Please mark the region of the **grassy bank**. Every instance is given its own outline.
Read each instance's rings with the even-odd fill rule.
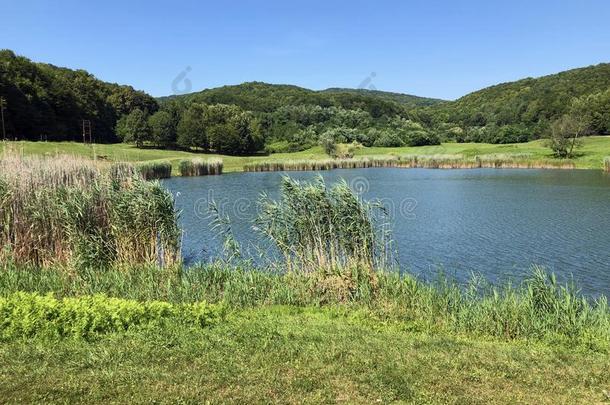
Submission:
[[[283,178],[279,199],[261,196],[253,231],[260,236],[261,249],[274,248],[274,262],[255,266],[232,237],[230,224],[219,217],[212,224],[224,242],[224,254],[215,262],[184,268],[180,262],[176,212],[170,195],[156,182],[145,181],[137,167],[128,163],[108,164],[76,158],[5,155],[0,162],[0,236],[3,248],[0,252],[0,398],[7,402],[249,402],[310,403],[329,402],[365,403],[398,401],[412,403],[601,402],[608,399],[610,338],[610,312],[605,295],[595,300],[582,296],[574,285],[562,285],[538,267],[522,282],[493,286],[478,278],[463,286],[441,276],[433,283],[395,272],[391,235],[385,212],[379,203],[362,201],[344,181],[329,185],[320,177],[308,183]]]
[[[0,398],[7,403],[57,402],[84,403],[202,403],[388,403],[392,402],[441,404],[568,403],[604,403],[610,379],[607,358],[598,354],[532,344],[506,343],[441,333],[430,334],[412,331],[415,323],[372,320],[363,312],[332,308],[261,307],[233,312],[226,321],[211,328],[196,329],[180,327],[109,335],[96,341],[62,340],[50,344],[36,340],[16,341],[0,344]]]
[[[138,149],[131,145],[123,144],[101,145],[87,145],[71,142],[10,142],[0,144],[0,150],[8,144],[15,147],[27,154],[48,154],[65,153],[99,159],[105,161],[122,161],[135,162],[165,160],[171,162],[174,176],[179,174],[179,162],[184,159],[221,157],[224,163],[223,172],[242,171],[245,164],[265,162],[273,162],[289,160],[328,160],[327,156],[319,146],[302,152],[273,154],[269,156],[250,156],[246,157],[213,155],[203,155],[189,152],[151,149]],[[446,143],[436,146],[389,148],[361,148],[354,151],[356,158],[363,157],[413,155],[460,155],[467,159],[473,159],[478,156],[484,159],[494,155],[508,157],[527,156],[526,161],[544,161],[553,159],[550,149],[544,146],[544,141],[533,141],[527,143],[500,145],[476,143]],[[610,155],[610,136],[583,138],[583,148],[577,151],[577,157],[572,160],[576,168],[589,169],[602,169],[604,158]]]

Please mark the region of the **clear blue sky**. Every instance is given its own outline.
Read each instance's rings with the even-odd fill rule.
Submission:
[[[3,0],[0,5],[0,48],[8,48],[31,59],[68,67],[86,69],[101,79],[131,85],[157,96],[172,94],[172,81],[187,67],[193,90],[256,80],[274,83],[288,83],[314,89],[333,87],[357,87],[374,72],[371,84],[377,89],[451,99],[492,84],[610,61],[610,0],[553,1],[541,0],[495,1],[491,0],[419,1],[231,1],[99,1],[60,1]]]

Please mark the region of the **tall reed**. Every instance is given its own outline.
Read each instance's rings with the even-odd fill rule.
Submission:
[[[222,159],[216,158],[212,158],[210,159],[196,159],[184,160],[180,161],[179,165],[179,169],[181,176],[197,176],[214,175],[218,175],[222,174],[223,167],[223,163]]]
[[[105,170],[92,161],[70,156],[40,157],[24,157],[16,154],[6,153],[0,159],[0,217],[2,221],[0,232],[0,242],[4,248],[0,252],[0,260],[13,260],[18,263],[31,263],[37,265],[62,264],[73,268],[88,267],[105,267],[120,264],[155,263],[159,260],[164,264],[172,264],[179,260],[179,231],[172,196],[157,183],[145,181],[134,166],[122,163]]]
[[[167,161],[151,161],[153,162],[148,162],[137,164],[137,168],[145,180],[162,179],[169,178],[171,177],[172,167],[171,163]]]
[[[500,154],[476,156],[471,158],[462,155],[440,154],[434,155],[375,156],[362,158],[311,160],[283,160],[256,162],[244,165],[244,171],[249,172],[284,171],[302,171],[386,167],[411,168],[458,169],[483,168],[536,168],[545,169],[549,168],[570,169],[575,167],[574,162],[567,160],[535,160],[526,154]]]
[[[312,182],[300,182],[284,176],[281,186],[281,198],[276,201],[264,195],[259,202],[260,213],[255,227],[274,244],[284,257],[284,263],[288,269],[298,269],[306,272],[321,269],[334,269],[353,266],[360,267],[371,271],[388,265],[389,249],[387,226],[382,220],[385,216],[385,212],[381,204],[361,201],[344,180],[328,187],[320,176]]]

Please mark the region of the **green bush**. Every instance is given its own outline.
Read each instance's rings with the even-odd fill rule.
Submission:
[[[16,292],[5,298],[0,298],[0,338],[4,339],[37,337],[56,338],[68,337],[90,339],[103,334],[127,331],[131,329],[159,326],[167,326],[168,322],[182,323],[199,327],[204,327],[215,324],[223,315],[223,307],[216,305],[210,305],[205,302],[186,304],[173,304],[158,301],[142,302],[132,300],[108,297],[104,295],[96,295],[57,299],[52,294],[42,295],[35,293]]]

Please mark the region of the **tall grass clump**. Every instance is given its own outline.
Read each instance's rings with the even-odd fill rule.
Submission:
[[[606,172],[610,172],[610,157],[606,157],[604,160],[604,169]]]
[[[356,158],[338,159],[314,159],[292,160],[284,160],[255,162],[244,165],[244,171],[249,172],[286,171],[313,171],[339,169],[348,169],[378,167],[394,167],[398,158],[391,156],[385,157]]]
[[[610,309],[605,295],[591,301],[578,292],[573,283],[560,284],[552,273],[547,273],[542,267],[533,267],[529,276],[520,284],[507,283],[497,286],[487,284],[480,278],[474,278],[466,287],[441,276],[433,283],[422,282],[409,276],[389,275],[380,279],[380,290],[385,307],[393,307],[406,318],[417,322],[425,328],[448,330],[460,333],[464,332],[497,337],[508,340],[522,339],[545,340],[585,346],[598,350],[610,351]]]
[[[181,176],[197,176],[214,175],[218,175],[222,174],[223,167],[223,163],[222,159],[216,158],[212,158],[210,159],[196,159],[184,160],[180,161],[179,165],[179,169]]]
[[[157,183],[145,181],[134,166],[122,163],[107,169],[102,169],[92,161],[68,156],[44,157],[26,157],[8,153],[0,158],[0,217],[2,221],[0,232],[0,242],[4,248],[0,252],[0,260],[11,260],[17,263],[43,266],[51,264],[67,265],[73,268],[92,267],[104,267],[121,264],[153,263],[172,264],[179,260],[179,230],[172,196]]]
[[[172,167],[171,163],[166,161],[156,161],[150,162],[141,163],[136,166],[142,176],[146,180],[171,178]]]
[[[260,214],[256,221],[255,227],[280,253],[283,259],[282,264],[288,272],[307,273],[319,276],[319,285],[324,283],[324,288],[335,291],[346,299],[355,294],[368,294],[376,282],[375,270],[391,266],[391,244],[383,206],[379,203],[364,202],[351,190],[344,180],[327,188],[323,178],[317,177],[313,182],[300,182],[284,176],[281,186],[281,196],[279,200],[273,200],[264,195],[259,202]]]

